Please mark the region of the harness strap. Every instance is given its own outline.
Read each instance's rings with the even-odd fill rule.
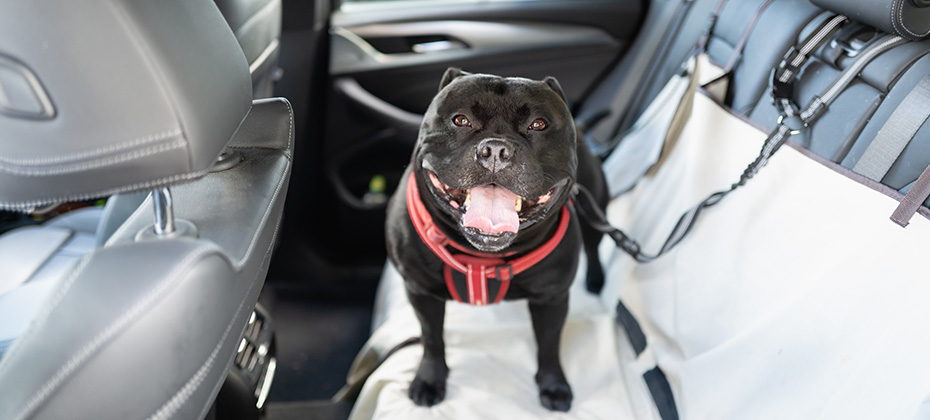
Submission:
[[[674,248],[691,230],[703,210],[718,203],[731,192],[744,185],[767,163],[770,158],[791,136],[804,131],[819,118],[825,110],[862,70],[869,62],[883,52],[908,41],[900,36],[887,35],[869,47],[859,55],[855,62],[851,65],[820,95],[815,97],[804,111],[788,118],[784,114],[779,120],[778,124],[765,141],[759,154],[754,161],[747,166],[738,181],[725,190],[715,192],[681,216],[659,252],[653,255],[648,255],[642,252],[639,244],[624,233],[608,224],[605,216],[597,206],[592,206],[595,215],[584,214],[593,228],[609,235],[619,247],[629,254],[638,262],[650,262]],[[806,38],[798,50],[802,51],[814,51],[818,46],[810,43],[822,44],[827,36],[814,36]],[[594,202],[589,192],[582,186],[576,184],[576,191],[585,195],[587,200]]]
[[[421,202],[414,174],[410,173],[406,194],[407,205],[411,220],[420,238],[428,247],[444,264],[443,273],[447,288],[452,298],[460,302],[466,301],[458,292],[454,284],[453,270],[466,275],[467,303],[474,305],[486,305],[490,303],[499,303],[504,297],[514,276],[530,268],[548,256],[558,245],[566,233],[570,220],[570,211],[567,204],[562,207],[559,222],[555,234],[539,247],[520,257],[509,260],[504,258],[514,254],[510,253],[499,254],[481,253],[469,250],[449,239],[433,222],[431,216]],[[502,283],[493,301],[489,299],[488,279],[495,279]],[[452,254],[446,246],[451,246],[460,251],[460,254]]]

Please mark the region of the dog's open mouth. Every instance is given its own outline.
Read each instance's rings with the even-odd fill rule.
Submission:
[[[460,213],[462,226],[467,230],[473,229],[482,235],[495,236],[508,236],[517,232],[521,226],[534,223],[547,213],[563,183],[558,184],[540,196],[532,197],[523,197],[497,184],[487,184],[465,189],[456,189],[440,181],[434,172],[428,171],[429,180],[434,193],[448,204],[456,213]]]

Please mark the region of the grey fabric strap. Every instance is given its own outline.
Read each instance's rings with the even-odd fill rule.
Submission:
[[[876,181],[881,182],[894,163],[930,115],[930,75],[926,75],[912,90],[897,107],[879,131],[877,135],[854,166],[853,171]]]
[[[911,218],[916,212],[923,202],[925,202],[930,195],[930,166],[923,172],[902,200],[892,215],[891,220],[903,227],[907,226]]]

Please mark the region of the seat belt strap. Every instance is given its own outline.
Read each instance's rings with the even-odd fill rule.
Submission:
[[[860,158],[852,169],[857,173],[878,182],[881,181],[930,115],[930,73],[911,90],[893,112]]]
[[[919,208],[930,196],[930,166],[927,167],[919,177],[905,196],[901,201],[890,219],[902,227],[906,227],[909,223],[909,221]]]
[[[707,82],[703,87],[706,91],[711,92],[716,99],[729,106],[733,101],[733,92],[731,88],[734,69],[741,59],[747,42],[760,18],[764,12],[774,0],[766,0],[756,9],[752,17],[742,33],[725,65],[722,68],[722,75],[714,80]]]
[[[714,9],[708,18],[708,25],[704,32],[702,33],[696,46],[697,53],[705,52],[708,46],[709,42],[715,31],[717,22],[722,11],[729,0],[719,0]]]
[[[763,13],[774,0],[766,0],[763,4],[758,7],[751,19],[750,22],[744,30],[734,49],[734,51],[730,58],[724,67],[724,73],[728,73],[732,72],[734,68],[741,58],[747,42],[755,27]]]

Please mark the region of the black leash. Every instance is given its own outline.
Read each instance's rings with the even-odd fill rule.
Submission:
[[[653,261],[674,248],[692,229],[703,210],[718,203],[727,195],[752,179],[778,149],[792,136],[805,131],[821,116],[826,109],[870,61],[883,52],[908,41],[900,37],[888,35],[877,40],[862,51],[856,61],[851,65],[820,95],[815,97],[804,111],[799,111],[791,97],[798,73],[814,51],[845,21],[847,17],[838,15],[826,19],[816,30],[796,47],[792,47],[773,73],[773,95],[776,105],[782,114],[775,129],[768,136],[755,160],[748,165],[738,180],[727,189],[713,193],[681,216],[660,250],[652,255],[643,253],[640,244],[625,233],[609,224],[605,214],[597,205],[591,193],[583,185],[575,184],[576,197],[586,200],[588,206],[578,206],[581,213],[591,226],[612,238],[617,246],[642,263]],[[587,209],[592,209],[593,215]]]

